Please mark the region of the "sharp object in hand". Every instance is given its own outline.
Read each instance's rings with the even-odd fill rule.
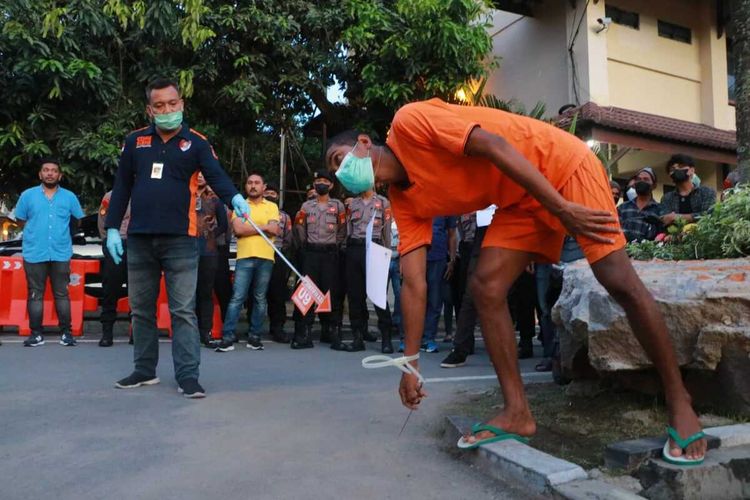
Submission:
[[[399,438],[402,434],[414,410],[412,410],[414,409],[410,410],[398,435]],[[424,384],[420,383],[419,388],[420,391],[423,385]]]

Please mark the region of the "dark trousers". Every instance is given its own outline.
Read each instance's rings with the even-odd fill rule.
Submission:
[[[286,302],[289,297],[289,291],[287,284],[290,271],[288,267],[282,260],[277,257],[273,265],[271,277],[267,294],[268,311],[270,331],[272,335],[277,335],[283,333],[283,326],[286,319]]]
[[[229,266],[229,245],[218,245],[218,256],[214,288],[221,312],[222,319],[226,318],[226,313],[233,289],[232,288],[230,267]]]
[[[444,259],[427,261],[426,277],[427,287],[427,299],[424,329],[422,345],[436,340],[437,333],[440,315],[442,308],[442,300],[441,289],[446,266],[446,262]]]
[[[467,293],[467,287],[469,272],[469,267],[472,261],[474,242],[461,241],[459,244],[459,254],[455,271],[454,273],[456,282],[454,307],[455,307],[457,318],[460,313],[460,309],[463,303],[464,294]]]
[[[70,276],[70,261],[50,261],[38,263],[30,263],[24,260],[24,269],[27,282],[28,297],[27,302],[27,310],[29,318],[29,324],[32,336],[43,335],[43,318],[44,296],[48,277],[51,283],[60,332],[64,334],[71,332],[71,314],[68,287]]]
[[[355,246],[348,246],[346,250],[346,273],[347,295],[349,307],[349,314],[352,330],[363,333],[367,331],[369,316],[366,300],[366,254],[364,244]],[[378,328],[381,333],[388,333],[393,325],[388,305],[385,310],[375,306],[375,310],[378,317]]]
[[[535,319],[536,289],[535,278],[533,274],[523,271],[514,283],[509,294],[509,300],[517,329],[520,335],[519,347],[524,350],[528,350],[532,349],[532,342],[535,332]]]
[[[475,343],[474,333],[478,316],[471,289],[466,285],[462,296],[462,302],[458,312],[456,332],[454,339],[453,349],[457,352],[467,355],[474,353]],[[470,278],[473,274],[476,268],[478,260],[478,253],[469,257],[462,257],[467,263],[465,282],[467,285]]]
[[[159,293],[161,274],[164,273],[173,335],[172,342],[172,353],[176,380],[198,379],[199,374],[200,346],[195,307],[198,266],[198,256],[197,239],[186,235],[130,235],[128,239],[129,249],[128,269],[129,291],[133,322],[134,355],[135,373],[154,378],[159,356],[158,332],[156,322],[156,304]]]
[[[347,264],[346,254],[344,250],[341,250],[338,255],[338,269],[337,282],[332,289],[332,313],[338,320],[337,326],[341,327],[343,320],[343,310],[347,292],[347,272],[346,268]]]
[[[333,247],[329,250],[311,249],[304,249],[302,257],[302,275],[308,275],[323,293],[330,291],[332,300],[332,312],[319,314],[321,325],[326,326],[340,324],[341,307],[335,298],[339,296],[338,285],[339,264],[338,257],[339,253],[338,249]],[[313,305],[304,318],[296,307],[294,312],[295,330],[299,333],[304,326],[311,327],[314,322],[315,314]]]
[[[219,255],[208,255],[199,257],[196,293],[196,311],[198,327],[201,337],[209,336],[213,327],[213,295],[215,286],[216,274],[219,263]]]
[[[123,238],[122,242],[124,251],[120,265],[115,263],[106,247],[106,238],[103,242],[102,249],[104,257],[102,264],[102,288],[101,311],[100,320],[102,324],[103,334],[112,336],[113,325],[117,318],[117,301],[121,298],[127,295],[127,290],[123,288],[123,284],[127,284],[127,240]]]

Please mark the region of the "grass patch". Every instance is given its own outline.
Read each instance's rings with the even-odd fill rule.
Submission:
[[[526,385],[526,393],[537,422],[537,432],[529,444],[535,448],[580,465],[587,469],[603,466],[603,451],[606,445],[620,441],[645,437],[664,435],[667,422],[667,414],[663,401],[656,397],[623,390],[615,391],[610,389],[591,396],[568,396],[565,387],[550,383]],[[477,395],[473,395],[449,406],[446,410],[447,414],[470,415],[486,420],[497,414],[502,406],[502,397],[498,388]],[[723,417],[705,415],[704,426],[727,425],[739,420],[731,416]]]

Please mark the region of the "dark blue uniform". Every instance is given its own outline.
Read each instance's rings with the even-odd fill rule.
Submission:
[[[131,200],[131,220],[127,234],[173,234],[198,236],[195,201],[197,189],[197,173],[202,172],[208,184],[227,206],[231,206],[231,200],[238,192],[221,167],[214,151],[205,136],[189,128],[184,122],[181,130],[165,144],[157,133],[153,125],[133,132],[126,138],[119,165],[105,225],[108,228],[119,228],[129,200]]]

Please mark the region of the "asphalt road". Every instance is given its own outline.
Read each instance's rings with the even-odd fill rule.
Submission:
[[[400,439],[398,433],[408,413],[397,400],[396,387],[400,375],[396,369],[366,370],[359,365],[364,355],[378,352],[371,343],[367,353],[341,353],[316,345],[314,350],[293,351],[286,345],[267,343],[264,351],[250,351],[243,346],[227,354],[202,349],[201,380],[209,396],[202,400],[189,400],[177,395],[168,340],[160,344],[159,385],[130,390],[116,390],[112,383],[132,371],[132,349],[121,335],[113,348],[97,347],[98,335],[91,333],[76,348],[59,346],[57,336],[49,335],[45,347],[22,348],[20,336],[1,334],[0,361],[0,500],[55,498],[60,499],[327,499],[332,498],[383,499],[448,499],[527,498],[524,494],[484,477],[447,450],[438,436],[446,406],[472,392],[481,392],[496,384],[482,345],[466,367],[446,371],[438,366],[446,353],[423,354],[421,361],[425,377],[485,377],[471,380],[449,380],[427,384],[430,396],[413,416]],[[524,360],[523,371],[531,371],[535,360]]]

